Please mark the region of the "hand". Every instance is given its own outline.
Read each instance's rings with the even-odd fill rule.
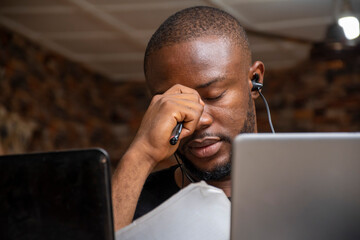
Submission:
[[[150,160],[154,165],[159,162],[168,158],[175,152],[178,147],[180,140],[190,135],[194,132],[202,114],[204,107],[204,103],[196,90],[180,85],[175,85],[163,94],[154,96],[148,109],[145,114],[137,134],[130,148],[145,154],[145,158]],[[178,122],[183,122],[183,129],[180,135],[179,142],[175,145],[171,145],[169,142],[172,131]]]

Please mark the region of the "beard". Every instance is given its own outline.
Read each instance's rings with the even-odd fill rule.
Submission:
[[[229,159],[227,159],[225,163],[217,165],[214,169],[210,170],[207,170],[199,168],[192,163],[186,156],[182,154],[178,151],[175,153],[181,160],[185,169],[184,170],[189,172],[191,176],[198,180],[211,181],[218,181],[224,178],[225,177],[230,175],[231,171],[231,153],[230,151]],[[216,136],[220,138],[220,140],[231,144],[231,140],[228,136],[221,135],[215,134],[217,135],[210,135],[212,136]],[[210,136],[208,134],[206,135],[202,135],[202,137]]]
[[[213,169],[209,170],[199,168],[192,163],[186,156],[182,154],[177,150],[175,154],[180,158],[184,166],[184,170],[189,172],[191,176],[198,180],[211,181],[220,181],[226,177],[231,176],[231,163],[232,151],[229,152],[229,156],[227,160],[223,163],[216,166]],[[253,111],[253,104],[250,93],[249,98],[248,109],[244,123],[238,134],[245,133],[253,133],[255,129],[255,115]],[[212,136],[216,136],[220,138],[220,141],[223,141],[232,145],[232,141],[231,137],[222,134],[208,135],[210,134],[205,134],[200,137]]]

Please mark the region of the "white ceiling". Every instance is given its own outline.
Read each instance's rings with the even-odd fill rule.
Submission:
[[[39,43],[112,79],[122,81],[143,80],[142,64],[145,47],[152,34],[161,23],[169,16],[179,10],[190,6],[201,5],[215,6],[227,11],[240,20],[245,27],[254,30],[273,33],[285,36],[300,38],[315,41],[321,41],[324,37],[327,26],[334,21],[334,17],[339,11],[341,0],[17,0],[0,0],[0,24],[22,34]],[[268,69],[289,67],[308,57],[310,45],[258,36],[251,34],[249,36],[254,59],[263,61]],[[351,0],[351,4],[359,17],[360,9],[360,0]]]

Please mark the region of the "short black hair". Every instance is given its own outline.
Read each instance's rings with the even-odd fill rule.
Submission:
[[[209,36],[217,36],[230,39],[234,43],[240,46],[244,50],[245,56],[248,56],[250,61],[251,55],[248,39],[245,31],[236,18],[226,12],[216,8],[205,6],[198,6],[187,8],[176,13],[168,18],[156,31],[152,36],[146,48],[144,60],[144,67],[145,79],[147,72],[148,57],[156,51],[166,46],[170,46],[179,43],[193,40],[200,37]]]

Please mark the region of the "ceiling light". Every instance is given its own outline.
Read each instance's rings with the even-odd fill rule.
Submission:
[[[358,37],[360,32],[359,27],[359,21],[356,17],[352,16],[347,16],[338,19],[338,24],[343,28],[344,32],[346,38],[350,40],[354,39]]]
[[[358,37],[360,32],[359,24],[359,20],[353,15],[353,11],[349,0],[345,0],[341,3],[343,3],[339,18],[338,19],[338,23],[343,29],[345,36],[348,40],[352,40]]]

